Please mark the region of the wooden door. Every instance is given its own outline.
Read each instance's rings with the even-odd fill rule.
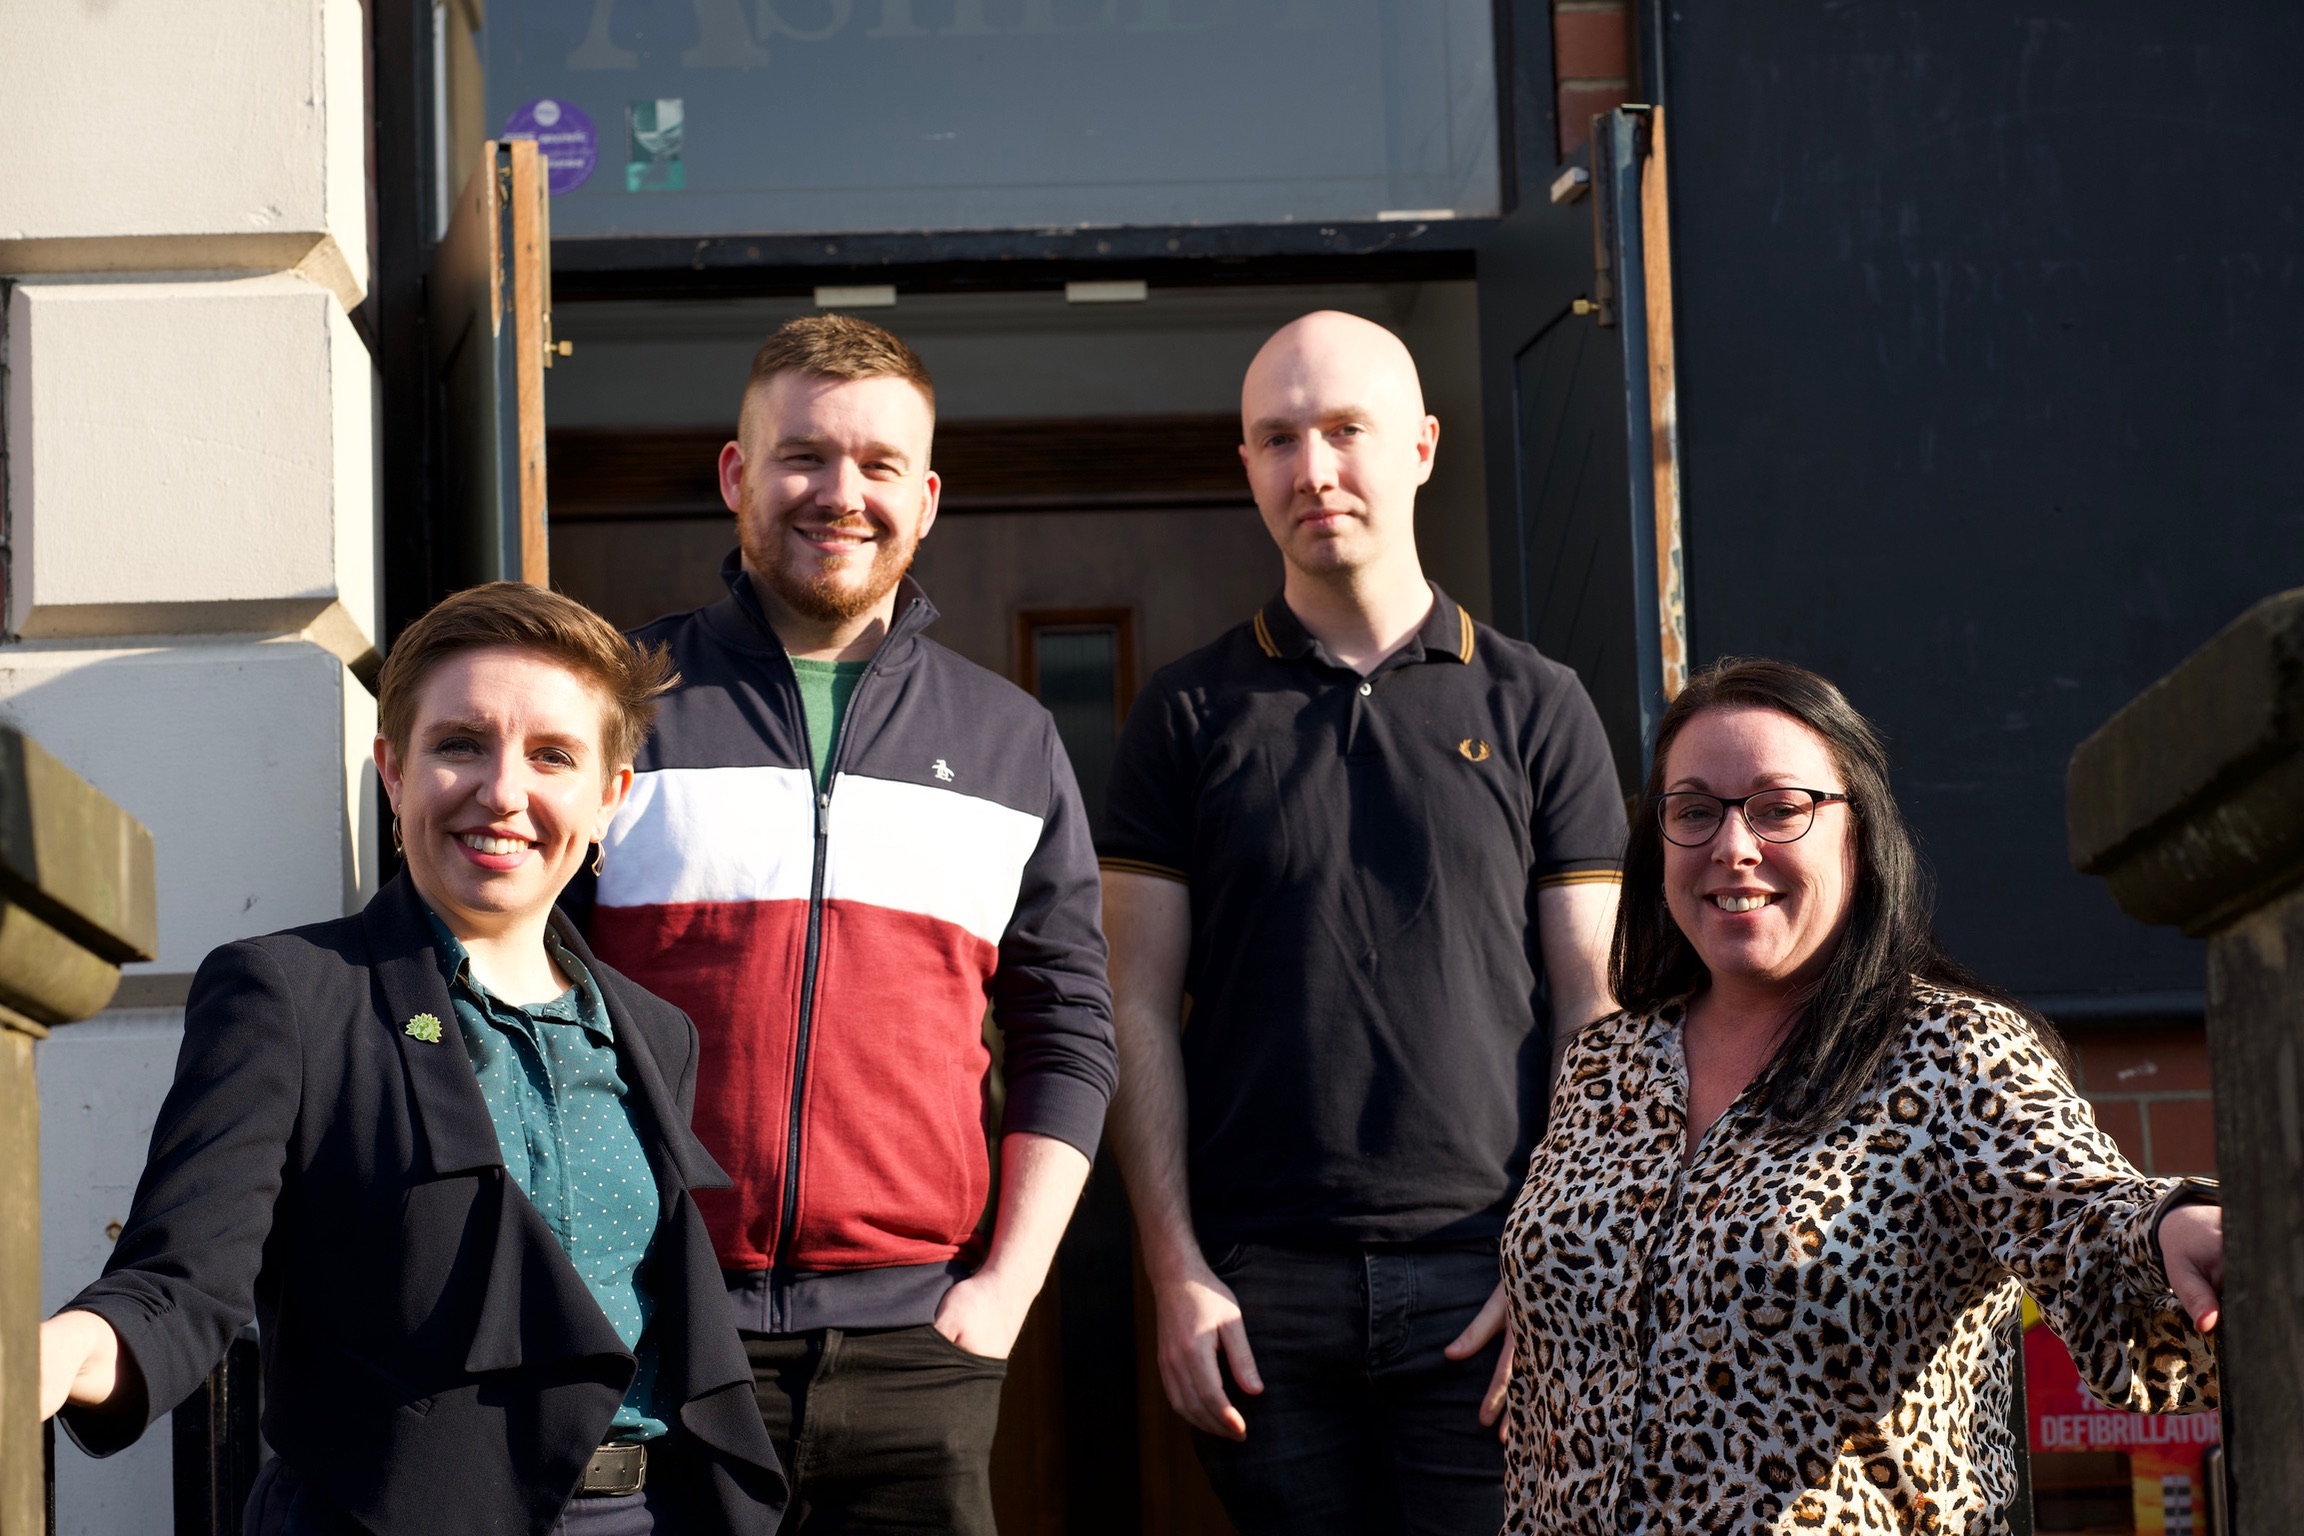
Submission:
[[[535,142],[490,140],[452,210],[449,226],[436,252],[427,291],[428,319],[436,364],[446,489],[436,568],[450,590],[493,579],[548,583],[543,375],[551,360],[548,206],[543,162]]]
[[[1232,1536],[1197,1460],[1188,1429],[1166,1404],[1153,1353],[1154,1318],[1134,1243],[1132,1215],[1109,1148],[1101,1151],[1049,1277],[1011,1360],[993,1466],[996,1513],[1004,1536]],[[1136,689],[1137,614],[1125,607],[1025,608],[1014,613],[1014,676],[1051,710],[1092,821],[1099,819],[1119,730]]]
[[[1129,1211],[1109,1148],[1101,1150],[1011,1366],[994,1466],[997,1511],[1004,1536],[1080,1536],[1087,1532],[1132,1536],[1137,1531],[1138,1477],[1132,1248]],[[1016,681],[1049,708],[1078,781],[1091,824],[1101,818],[1104,788],[1121,721],[1134,691],[1134,616],[1128,608],[1023,609],[1014,615]]]

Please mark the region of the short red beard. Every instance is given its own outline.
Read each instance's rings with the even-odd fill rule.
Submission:
[[[836,579],[827,568],[828,558],[790,551],[781,538],[789,523],[780,517],[767,528],[765,540],[755,542],[748,524],[740,526],[740,541],[746,562],[779,600],[796,613],[813,622],[831,625],[843,624],[873,609],[893,591],[907,574],[920,541],[885,536],[874,543],[871,562],[861,581],[853,584]]]

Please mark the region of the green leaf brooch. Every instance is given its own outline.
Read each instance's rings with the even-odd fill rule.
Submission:
[[[404,1028],[407,1035],[417,1040],[428,1043],[439,1043],[442,1037],[442,1022],[433,1014],[425,1012],[414,1016],[406,1022]]]

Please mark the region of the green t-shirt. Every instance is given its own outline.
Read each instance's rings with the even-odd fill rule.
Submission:
[[[802,700],[817,787],[823,789],[846,705],[869,661],[829,662],[791,658]]]

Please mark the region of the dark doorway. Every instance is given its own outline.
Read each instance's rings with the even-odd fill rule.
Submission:
[[[1137,1393],[1132,1217],[1118,1169],[1108,1148],[1101,1151],[1056,1261],[1066,1529],[1071,1533],[1139,1531],[1140,1457]],[[1025,609],[1016,616],[1019,681],[1049,709],[1078,779],[1091,823],[1100,820],[1120,724],[1134,692],[1133,614],[1125,608]]]
[[[1497,625],[1576,670],[1600,711],[1627,795],[1641,780],[1644,688],[1641,661],[1644,580],[1627,449],[1625,333],[1596,303],[1594,217],[1588,200],[1527,205],[1503,221],[1481,254],[1478,286],[1490,496],[1491,566]]]

